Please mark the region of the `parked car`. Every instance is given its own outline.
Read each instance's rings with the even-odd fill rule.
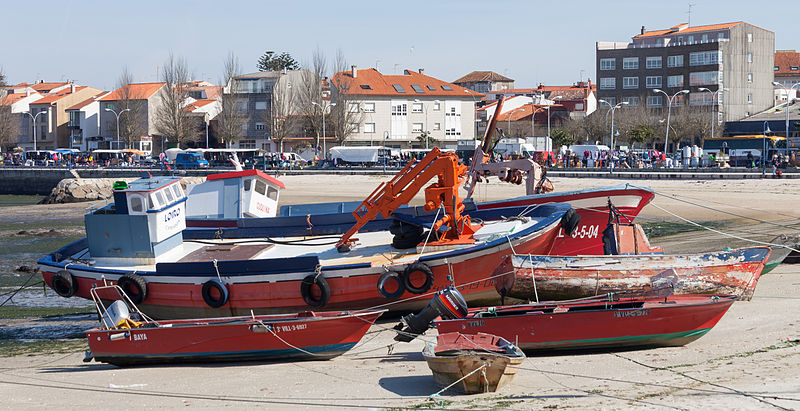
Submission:
[[[201,153],[191,152],[186,152],[184,153],[178,153],[175,160],[175,168],[180,169],[188,169],[209,168],[209,162],[205,159]]]

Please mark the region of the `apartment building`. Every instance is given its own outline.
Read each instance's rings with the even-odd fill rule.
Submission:
[[[71,147],[71,138],[72,132],[69,125],[70,115],[67,110],[74,105],[101,93],[101,90],[86,86],[77,86],[70,83],[64,87],[60,87],[56,90],[50,89],[48,94],[37,100],[29,103],[29,112],[35,116],[40,113],[36,123],[36,148],[40,150],[47,149],[67,148]],[[34,145],[33,138],[33,125],[31,121],[29,134],[21,137],[17,145],[27,149],[33,149]],[[23,121],[27,121],[26,117],[30,118],[27,114],[23,114]]]
[[[156,141],[163,144],[162,150],[170,142],[162,140],[155,123],[158,110],[163,101],[162,91],[165,90],[166,83],[162,82],[155,83],[133,83],[122,87],[100,98],[98,108],[101,139],[97,141],[98,148],[104,148],[119,149],[126,148],[125,139],[125,133],[135,133],[131,138],[134,148],[148,153],[153,151],[153,138],[157,137]],[[120,134],[117,133],[117,126],[118,122],[120,126]]]
[[[374,68],[358,69],[354,66],[348,71],[338,72],[332,78],[333,86],[347,82],[348,108],[353,113],[360,112],[358,126],[346,140],[348,145],[384,145],[396,148],[425,148],[425,143],[418,138],[426,131],[439,147],[455,147],[458,140],[474,139],[476,135],[475,104],[485,96],[468,89],[424,74],[424,70],[414,71],[406,70],[400,75],[385,75]]]
[[[667,97],[655,89],[662,90],[671,97],[682,90],[688,90],[688,95],[679,94],[675,97],[673,105],[710,106],[717,110],[719,122],[737,120],[759,112],[771,106],[773,101],[774,32],[744,22],[727,23],[698,26],[680,24],[668,29],[647,31],[644,26],[638,35],[633,36],[631,42],[596,42],[596,73],[598,80],[598,98],[613,104],[625,101],[630,106],[645,105],[650,108],[667,108]]]
[[[471,90],[478,93],[487,93],[493,91],[499,91],[503,90],[514,89],[514,80],[507,77],[491,71],[474,71],[452,82],[454,84]]]

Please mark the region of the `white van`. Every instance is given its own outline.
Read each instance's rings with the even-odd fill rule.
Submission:
[[[588,151],[590,155],[589,155],[586,166],[589,167],[595,167],[596,165],[594,160],[602,157],[601,152],[607,152],[611,149],[607,146],[603,145],[573,145],[569,147],[570,151],[576,155],[578,159],[582,161],[584,158],[584,153]]]

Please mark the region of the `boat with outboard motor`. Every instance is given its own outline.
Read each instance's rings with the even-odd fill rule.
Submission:
[[[453,284],[461,285],[469,303],[486,304],[498,301],[492,279],[487,275],[511,252],[549,254],[560,227],[570,233],[579,222],[568,204],[544,204],[530,210],[526,217],[477,221],[467,216],[457,191],[466,169],[453,154],[433,150],[422,162],[410,164],[392,179],[378,187],[354,212],[356,222],[343,236],[289,236],[246,239],[184,239],[185,199],[177,178],[155,177],[120,185],[114,192],[114,202],[85,215],[86,237],[38,260],[45,282],[60,295],[90,298],[91,288],[116,283],[125,290],[144,313],[156,318],[194,318],[293,312],[310,309],[351,310],[398,302],[388,308],[403,311],[416,309],[423,303],[410,297]],[[388,218],[431,180],[435,182],[424,188],[427,210],[440,210],[429,226],[401,214],[388,230],[360,232],[362,228],[380,214]],[[114,294],[99,292],[100,299],[114,300]]]
[[[140,311],[118,285],[96,287],[90,290],[100,318],[100,326],[85,332],[90,350],[83,361],[88,362],[92,360],[122,366],[130,365],[220,361],[258,361],[325,360],[342,354],[358,344],[375,320],[386,310],[375,310],[344,312],[301,312],[293,314],[249,316],[182,320],[154,321]],[[100,293],[114,292],[120,298],[107,306],[101,301]]]

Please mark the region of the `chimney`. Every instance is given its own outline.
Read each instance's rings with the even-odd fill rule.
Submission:
[[[357,76],[357,67],[356,65],[352,65],[351,68],[351,74],[353,78],[356,78]]]
[[[645,26],[641,26],[641,33],[640,33],[641,35],[645,34],[646,31]]]
[[[75,87],[74,83],[71,83],[70,86],[70,93],[75,93]]]
[[[424,68],[421,68],[418,70],[419,74],[424,74]]]
[[[26,97],[29,97],[30,95],[30,88],[27,88],[26,86]]]

